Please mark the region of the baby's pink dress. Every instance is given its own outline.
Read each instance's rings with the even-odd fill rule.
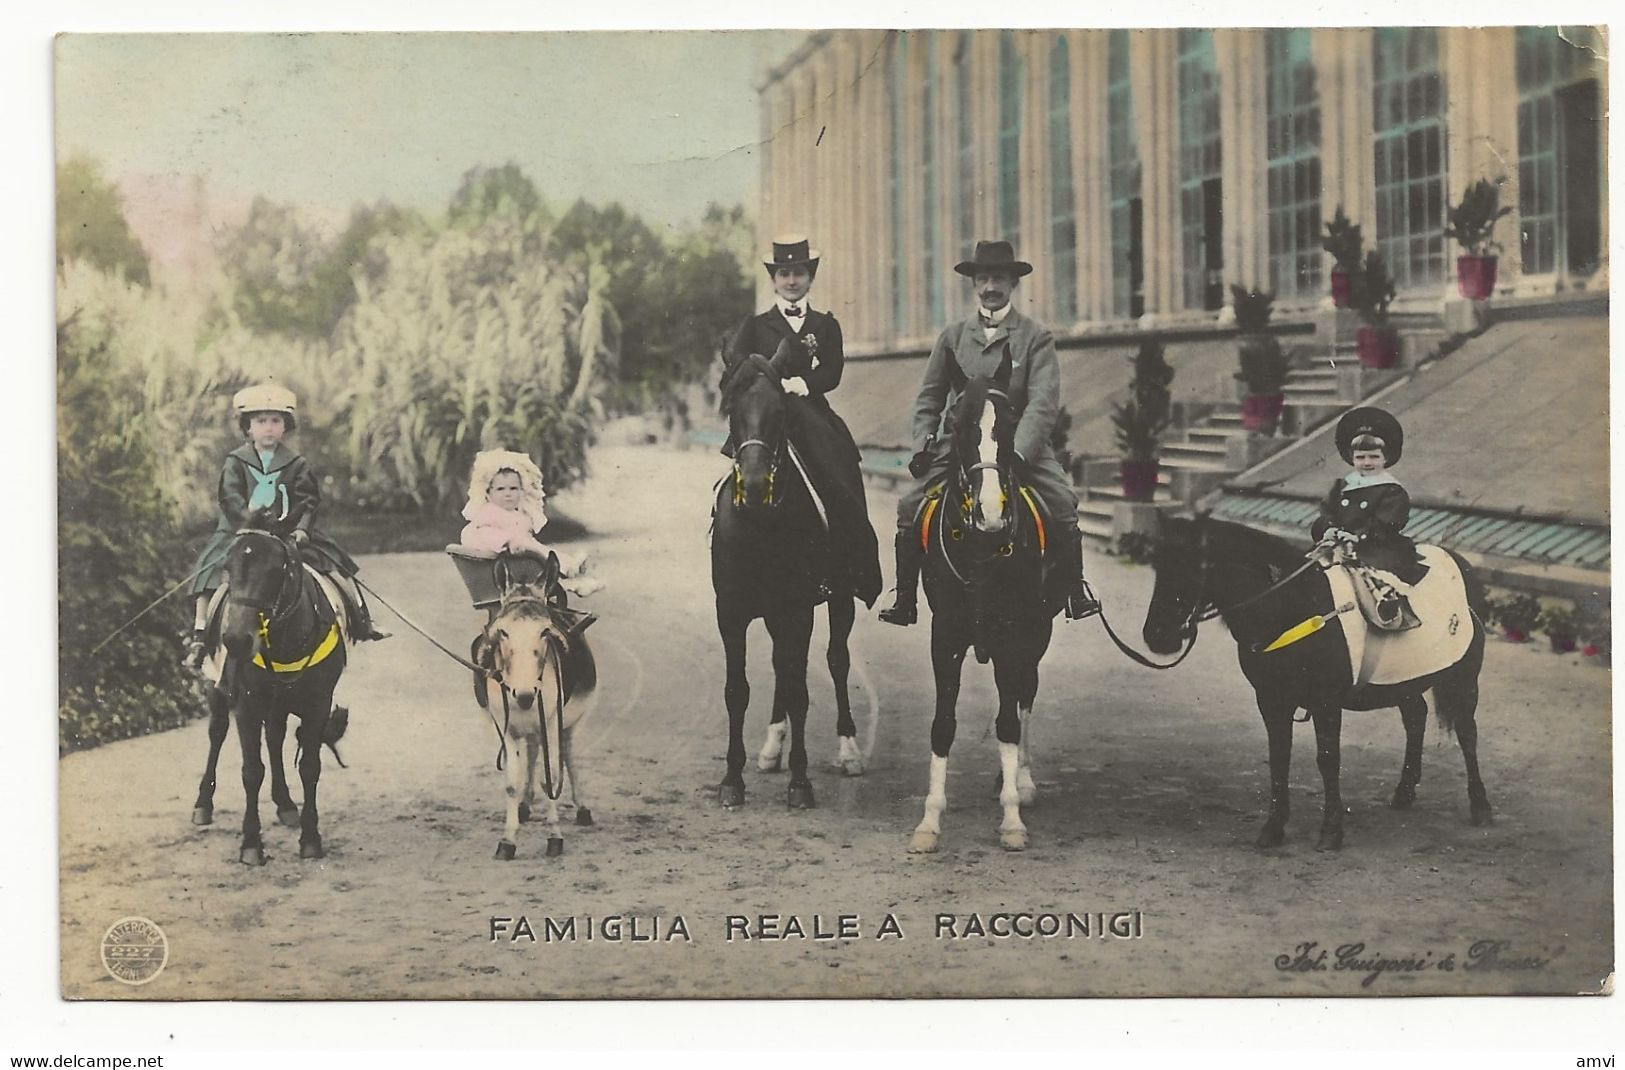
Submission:
[[[508,551],[534,553],[545,558],[550,550],[535,538],[529,527],[529,519],[524,512],[507,510],[487,501],[464,515],[470,521],[461,532],[460,543],[465,546],[492,552]]]

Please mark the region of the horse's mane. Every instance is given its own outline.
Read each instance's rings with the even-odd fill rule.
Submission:
[[[751,353],[742,356],[725,370],[719,384],[721,397],[719,409],[723,416],[730,415],[735,404],[752,383],[759,379],[764,379],[782,389],[780,377],[766,357],[760,354]]]
[[[1173,518],[1164,522],[1172,528],[1168,533],[1193,542],[1200,537],[1200,533],[1204,528],[1211,542],[1222,557],[1280,567],[1301,563],[1304,555],[1304,547],[1263,531],[1239,523],[1209,518],[1197,520]]]

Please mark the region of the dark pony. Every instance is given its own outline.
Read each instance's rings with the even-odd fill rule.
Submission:
[[[343,733],[347,713],[332,706],[333,693],[346,665],[346,638],[339,611],[301,562],[297,544],[277,531],[271,509],[252,513],[229,547],[225,561],[227,595],[220,630],[220,647],[211,659],[217,682],[211,692],[210,754],[193,815],[194,824],[211,823],[216,761],[226,733],[226,711],[234,713],[243,755],[242,767],[245,801],[240,862],[257,865],[266,863],[257,803],[266,770],[261,751],[262,732],[269,749],[273,776],[272,795],[280,822],[301,827],[300,856],[309,859],[324,857],[317,803],[322,744],[334,745]],[[299,717],[297,764],[303,787],[303,810],[292,803],[283,769],[282,750],[289,714]]]
[[[1016,479],[1012,441],[1016,421],[1007,392],[1011,367],[1008,351],[995,375],[957,383],[959,397],[948,418],[956,465],[942,487],[928,492],[917,531],[925,543],[924,588],[932,610],[931,651],[936,690],[930,782],[924,815],[911,840],[910,852],[936,851],[945,797],[947,760],[955,735],[955,711],[965,653],[972,647],[980,663],[992,662],[999,698],[995,727],[1001,761],[1001,845],[1010,850],[1024,849],[1028,837],[1018,809],[1033,800],[1027,731],[1038,686],[1038,664],[1048,646],[1061,600],[1047,596],[1042,553],[1046,536],[1030,497]]]
[[[1463,559],[1452,553],[1466,584],[1473,635],[1464,657],[1444,670],[1399,684],[1354,687],[1340,617],[1335,614],[1323,628],[1290,645],[1266,652],[1262,649],[1291,627],[1335,609],[1329,583],[1320,568],[1306,568],[1302,547],[1240,525],[1203,518],[1195,520],[1165,519],[1154,549],[1156,584],[1142,634],[1147,645],[1160,655],[1177,651],[1205,614],[1216,609],[1236,642],[1240,667],[1254,689],[1268,735],[1271,784],[1270,812],[1256,843],[1267,848],[1283,843],[1289,812],[1288,785],[1294,714],[1305,709],[1315,727],[1318,766],[1324,782],[1324,808],[1317,850],[1336,850],[1342,846],[1344,809],[1339,786],[1341,711],[1398,707],[1407,736],[1402,773],[1389,805],[1399,810],[1411,806],[1420,777],[1427,708],[1425,693],[1432,689],[1439,725],[1456,735],[1466,764],[1471,821],[1476,826],[1491,821],[1491,806],[1478,770],[1476,712],[1485,638],[1483,589]]]
[[[717,621],[726,660],[725,700],[729,718],[727,772],[719,788],[719,801],[729,809],[743,804],[745,751],[743,728],[750,692],[746,674],[746,631],[752,620],[763,618],[772,639],[775,686],[769,742],[762,755],[763,768],[777,767],[776,747],[770,765],[768,751],[788,719],[790,745],[788,803],[794,809],[814,806],[813,788],[807,776],[804,725],[809,702],[806,677],[814,607],[820,598],[815,560],[825,531],[816,501],[789,454],[785,396],[780,377],[765,357],[751,354],[728,358],[722,386],[722,412],[727,416],[736,450],[732,471],[715,487],[711,557]],[[833,590],[828,599],[829,633],[827,661],[835,689],[842,762],[848,773],[862,772],[847,687],[850,660],[847,642],[856,615],[851,590]]]

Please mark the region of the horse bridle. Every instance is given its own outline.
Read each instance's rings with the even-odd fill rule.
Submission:
[[[272,627],[288,618],[296,607],[299,589],[299,570],[302,566],[298,549],[292,540],[260,528],[245,527],[237,530],[235,536],[256,535],[275,541],[284,551],[281,582],[268,608],[264,601],[231,594],[231,600],[256,611],[260,621],[258,633],[268,659],[271,653],[269,633]],[[312,639],[321,626],[319,613],[314,618],[312,633],[305,641]]]
[[[776,506],[781,499],[777,495],[781,493],[777,478],[777,473],[782,463],[785,451],[785,434],[781,431],[776,446],[771,446],[763,439],[751,438],[736,446],[733,467],[734,484],[732,498],[733,506],[738,507],[745,504],[744,477],[739,458],[747,447],[755,446],[769,451],[772,456],[767,475],[767,483],[762,506]]]

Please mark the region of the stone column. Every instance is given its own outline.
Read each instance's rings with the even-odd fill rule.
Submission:
[[[1375,194],[1374,185],[1371,31],[1366,28],[1312,30],[1312,45],[1321,118],[1321,162],[1323,182],[1323,215],[1329,220],[1340,204],[1352,222],[1361,224],[1367,250],[1375,245]]]
[[[1226,283],[1261,289],[1268,287],[1268,219],[1267,150],[1265,125],[1267,65],[1266,30],[1220,29],[1213,31],[1219,78],[1220,103],[1222,211],[1224,272]]]
[[[1148,326],[1164,321],[1183,306],[1180,288],[1182,261],[1179,233],[1178,170],[1177,30],[1139,30],[1131,32],[1130,64],[1141,175],[1141,193],[1144,214],[1142,234],[1145,265],[1145,309]]]
[[[1068,31],[1071,60],[1071,117],[1072,159],[1078,242],[1078,318],[1085,322],[1109,318],[1111,281],[1108,152],[1109,125],[1106,111],[1108,30]]]
[[[1494,237],[1504,245],[1500,253],[1498,288],[1512,286],[1520,276],[1521,244],[1518,240],[1517,94],[1516,90],[1514,29],[1507,27],[1474,29],[1453,27],[1439,29],[1445,95],[1447,195],[1447,208],[1458,202],[1468,186],[1482,177],[1500,186],[1500,205],[1513,207],[1514,212],[1496,225]],[[1461,248],[1447,239],[1445,276],[1451,298],[1456,294],[1452,265]]]

